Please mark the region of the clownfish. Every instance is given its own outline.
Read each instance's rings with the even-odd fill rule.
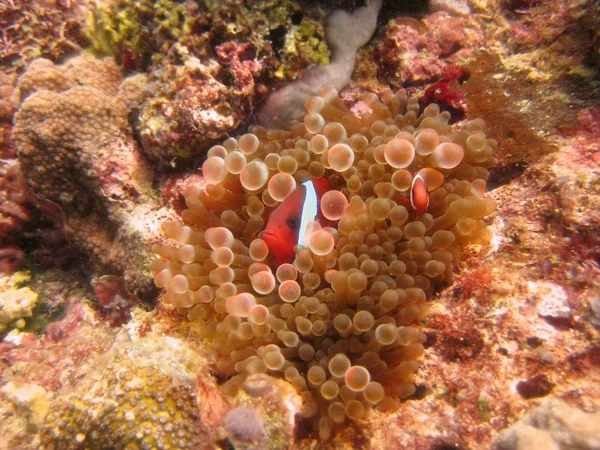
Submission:
[[[329,188],[329,184],[325,177],[306,181],[292,192],[270,215],[262,237],[275,261],[279,265],[292,262],[295,255],[294,246],[299,245],[306,245],[304,238],[307,227],[310,222],[318,221],[321,226],[327,226],[330,222],[323,217],[320,210],[320,199]]]
[[[426,210],[429,205],[429,195],[425,181],[423,177],[418,173],[414,177],[411,185],[410,194],[410,202],[413,209],[414,209],[418,216],[420,216],[425,213]]]
[[[425,213],[429,205],[429,193],[424,178],[418,172],[413,178],[408,198],[398,195],[394,197],[394,200],[407,208],[412,208],[418,217]]]

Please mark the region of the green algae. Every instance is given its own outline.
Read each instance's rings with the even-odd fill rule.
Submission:
[[[286,60],[292,61],[296,58],[300,58],[307,61],[312,64],[322,65],[326,65],[330,63],[330,54],[327,46],[324,40],[324,32],[321,24],[314,20],[304,17],[299,25],[294,27],[286,36],[284,47],[282,51]],[[279,79],[289,79],[298,71],[288,64],[280,67],[274,76]]]
[[[179,2],[172,0],[145,0],[133,2],[129,0],[117,0],[105,5],[99,5],[92,11],[87,24],[86,33],[91,42],[93,50],[98,54],[104,56],[113,56],[118,61],[125,63],[127,58],[134,59],[130,64],[144,69],[150,64],[152,56],[159,48],[162,42],[176,40],[184,33],[189,32],[189,21],[186,17],[185,7]]]
[[[113,0],[103,4],[97,4],[90,14],[85,31],[94,52],[102,56],[112,56],[127,69],[147,69],[150,65],[170,60],[169,48],[176,43],[186,46],[193,55],[198,52],[198,56],[210,56],[213,50],[204,47],[208,44],[212,47],[219,42],[250,39],[257,48],[259,54],[274,53],[280,61],[280,66],[270,74],[273,79],[295,79],[303,67],[313,64],[329,64],[329,53],[325,40],[322,22],[324,15],[321,11],[312,11],[310,16],[296,3],[289,0],[265,0],[252,2],[251,7],[234,0],[218,1],[208,0],[192,6],[176,0]],[[281,48],[273,42],[272,33],[279,30],[286,34]],[[300,23],[294,24],[293,15],[301,16]]]

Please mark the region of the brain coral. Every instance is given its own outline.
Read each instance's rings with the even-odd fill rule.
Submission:
[[[123,80],[120,71],[111,59],[98,60],[89,56],[79,56],[60,66],[56,66],[48,60],[36,60],[21,78],[18,85],[23,103],[15,116],[15,124],[12,135],[22,169],[30,186],[39,194],[62,208],[69,233],[74,242],[89,255],[96,266],[115,272],[124,272],[130,284],[141,290],[151,285],[142,258],[136,259],[138,243],[152,234],[149,230],[155,213],[160,209],[151,192],[151,173],[137,148],[128,120],[128,113],[148,95],[145,75],[139,75]]]
[[[483,120],[477,119],[452,129],[448,124],[451,115],[432,103],[419,115],[418,99],[387,91],[380,100],[375,94],[364,94],[359,118],[344,104],[333,89],[327,89],[307,102],[305,116],[287,129],[252,128],[250,133],[211,148],[203,168],[207,188],[189,187],[184,192],[188,209],[182,212],[183,222],[163,223],[164,234],[172,240],[171,244],[153,246],[160,258],[152,263],[156,285],[167,289],[164,298],[190,320],[201,320],[207,336],[213,336],[217,371],[230,376],[223,389],[234,394],[250,374],[263,373],[283,375],[303,397],[302,417],[314,421],[322,438],[328,438],[337,423],[363,419],[372,405],[388,411],[415,391],[414,380],[426,335],[410,325],[428,315],[428,298],[439,284],[451,281],[465,244],[489,242],[490,234],[482,219],[495,211],[495,202],[484,195],[489,166],[494,164],[495,141],[485,136]],[[323,214],[333,221],[333,226],[321,228],[316,222],[306,246],[297,246],[293,263],[276,265],[261,234],[270,215],[298,184],[317,178],[326,178],[333,192],[321,204]],[[418,176],[430,201],[414,210],[409,199],[414,179]]]

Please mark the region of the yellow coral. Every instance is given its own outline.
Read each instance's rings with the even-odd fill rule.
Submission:
[[[4,275],[0,277],[0,332],[5,331],[12,322],[21,329],[25,324],[22,318],[31,317],[39,298],[37,294],[28,287],[20,287],[21,284],[29,281],[31,277],[29,272],[16,272],[10,276]]]
[[[33,447],[47,450],[73,448],[167,449],[211,449],[210,430],[223,414],[224,408],[219,392],[209,376],[200,376],[205,372],[206,360],[180,340],[166,337],[145,337],[132,342],[127,342],[115,345],[102,359],[95,361],[96,370],[91,371],[74,389],[56,398],[50,406],[50,410],[34,442]]]

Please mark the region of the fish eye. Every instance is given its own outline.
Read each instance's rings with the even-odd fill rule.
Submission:
[[[287,226],[292,229],[297,229],[299,225],[299,221],[297,217],[289,217],[287,221]]]

